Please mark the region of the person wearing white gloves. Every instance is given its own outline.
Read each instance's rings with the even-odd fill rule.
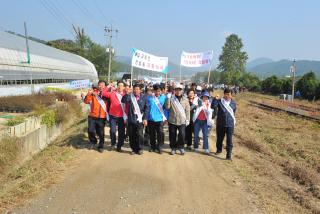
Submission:
[[[203,136],[203,148],[205,151],[205,153],[209,154],[209,148],[208,139],[209,129],[213,124],[212,119],[212,115],[213,111],[210,104],[209,99],[210,95],[207,91],[203,91],[201,95],[201,105],[197,106],[197,108],[194,114],[193,113],[194,131],[194,149],[198,149],[199,143],[199,134],[200,130],[202,130]]]
[[[174,91],[174,95],[168,94],[165,104],[165,108],[169,109],[169,116],[168,120],[169,128],[169,139],[171,151],[171,155],[175,155],[177,149],[180,151],[181,155],[185,154],[184,148],[185,140],[185,130],[187,125],[189,125],[190,117],[190,107],[189,103],[188,98],[183,96],[183,86],[180,84],[176,84]],[[177,131],[178,133],[178,141],[177,138]]]

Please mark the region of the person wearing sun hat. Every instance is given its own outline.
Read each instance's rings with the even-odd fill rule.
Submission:
[[[198,149],[199,143],[199,137],[200,129],[202,130],[203,136],[203,148],[205,152],[205,153],[209,154],[209,150],[208,137],[209,129],[213,124],[212,119],[212,115],[213,111],[211,108],[209,100],[210,95],[209,95],[208,91],[203,91],[201,94],[201,103],[197,108],[193,116],[194,128],[194,149]]]
[[[169,116],[168,120],[169,128],[169,139],[171,151],[171,155],[175,155],[177,149],[180,151],[181,155],[185,154],[184,148],[185,140],[185,128],[189,125],[190,117],[190,107],[189,102],[187,97],[183,96],[183,86],[180,84],[176,84],[174,91],[174,95],[168,94],[166,99],[165,106],[169,111]],[[177,131],[178,133],[178,141],[177,138]]]

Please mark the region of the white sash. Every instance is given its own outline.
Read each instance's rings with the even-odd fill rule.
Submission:
[[[181,114],[184,121],[186,121],[186,116],[185,111],[183,107],[179,101],[176,97],[177,96],[174,96],[171,98],[173,103],[177,108]]]
[[[107,120],[109,121],[109,115],[107,111],[105,102],[101,99],[101,97],[97,95],[98,96],[94,96],[98,99],[97,100],[104,111],[105,111]]]
[[[199,106],[193,116],[193,122],[195,122],[199,115],[202,110],[204,110],[205,115],[207,122],[208,126],[212,126],[213,125],[213,121],[211,120],[212,114],[212,110],[211,108],[206,106],[207,105],[202,105],[200,108]]]
[[[133,94],[132,92],[131,94],[131,98],[134,108],[135,112],[134,112],[137,116],[138,117],[137,120],[139,123],[142,123],[142,116],[139,105],[138,104],[136,98]],[[141,100],[141,95],[140,98]]]
[[[221,98],[221,102],[222,104],[229,113],[233,119],[234,121],[234,126],[236,123],[236,121],[233,110],[230,106],[230,105],[227,104],[224,98]]]
[[[117,97],[122,109],[123,115],[123,119],[126,120],[127,120],[127,114],[125,112],[124,104],[122,102],[122,95],[120,93],[116,92],[115,92]]]
[[[163,121],[166,121],[167,119],[165,116],[161,103],[160,103],[158,98],[155,96],[153,96],[153,99],[157,107],[161,113],[162,115]]]

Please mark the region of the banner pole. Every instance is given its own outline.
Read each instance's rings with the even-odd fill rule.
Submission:
[[[209,71],[208,76],[208,78],[207,83],[209,87],[210,81],[210,76],[212,65],[212,64],[211,62],[209,69],[208,73]]]
[[[133,80],[133,66],[131,64],[131,75],[130,88],[132,88],[133,82],[132,84]]]
[[[209,88],[210,80],[210,75],[212,67],[213,59],[213,50],[212,52],[212,58],[209,69],[208,78],[207,83]]]
[[[181,62],[180,64],[180,84],[181,82]]]

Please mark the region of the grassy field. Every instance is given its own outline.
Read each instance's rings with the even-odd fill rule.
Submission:
[[[293,208],[296,213],[320,213],[320,124],[293,116],[280,112],[269,111],[250,105],[250,100],[254,101],[264,99],[263,95],[258,95],[251,93],[237,95],[238,110],[237,115],[238,120],[235,135],[235,156],[236,160],[233,165],[248,182],[253,191],[259,196],[265,207],[268,213],[284,213],[291,212]],[[296,101],[300,104],[311,106],[318,103],[307,103],[304,101]]]

